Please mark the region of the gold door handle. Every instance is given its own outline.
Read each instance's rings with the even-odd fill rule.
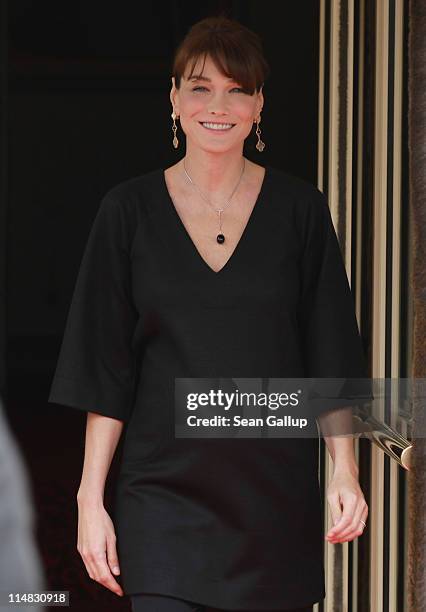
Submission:
[[[367,416],[364,420],[358,415],[353,415],[354,432],[359,432],[361,436],[368,438],[378,446],[388,455],[399,463],[405,470],[410,470],[411,464],[411,456],[412,444],[403,436],[386,424],[378,420],[372,416]]]

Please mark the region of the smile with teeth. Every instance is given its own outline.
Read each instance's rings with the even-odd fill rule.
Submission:
[[[200,122],[201,125],[207,129],[215,131],[226,131],[232,129],[232,127],[236,124],[224,123],[216,123],[204,122]]]

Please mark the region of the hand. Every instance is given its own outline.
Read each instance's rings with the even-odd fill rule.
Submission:
[[[330,508],[334,525],[328,532],[325,539],[334,544],[352,540],[362,534],[365,526],[360,521],[366,522],[368,514],[368,506],[365,500],[357,478],[351,471],[342,469],[334,472],[332,479],[329,484],[327,492],[327,498]]]
[[[98,582],[119,596],[123,596],[122,588],[114,578],[111,572],[119,575],[120,571],[116,549],[116,536],[112,521],[102,503],[95,504],[91,503],[79,502],[78,533],[77,549],[83,560],[90,578]]]

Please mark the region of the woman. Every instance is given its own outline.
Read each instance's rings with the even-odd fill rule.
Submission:
[[[324,596],[323,540],[318,472],[318,438],[179,438],[174,435],[174,383],[177,378],[232,377],[365,377],[365,363],[346,274],[325,197],[315,186],[269,166],[265,168],[243,157],[243,144],[256,122],[257,150],[263,151],[259,125],[264,102],[263,84],[269,70],[258,37],[239,23],[224,17],[211,17],[194,25],[175,54],[171,90],[173,145],[179,147],[176,118],[186,136],[186,154],[170,168],[154,170],[116,185],[103,197],[82,261],[49,400],[88,411],[84,468],[77,498],[79,507],[78,548],[90,576],[117,594],[131,594],[133,611],[246,610],[308,610]],[[326,535],[330,542],[344,542],[361,535],[368,511],[359,485],[351,438],[326,440],[336,468],[327,496],[336,527]],[[123,426],[125,435],[114,509],[114,525],[103,505],[104,484]]]

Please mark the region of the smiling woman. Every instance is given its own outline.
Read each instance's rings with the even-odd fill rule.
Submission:
[[[199,133],[195,128],[196,123],[202,126],[203,130],[210,135],[214,132],[214,137],[232,133],[232,150],[227,143],[227,153],[229,157],[236,148],[241,148],[242,143],[250,132],[254,123],[260,123],[260,113],[263,107],[263,83],[255,86],[255,92],[249,94],[250,84],[243,87],[234,86],[237,82],[237,77],[227,77],[222,71],[221,60],[206,53],[195,61],[194,69],[198,74],[185,73],[180,77],[173,75],[170,97],[173,105],[173,118],[179,117],[182,128],[186,135],[187,147],[191,147],[193,141],[197,146],[205,148],[199,140]],[[208,86],[193,86],[193,82],[206,81]],[[217,159],[216,164],[223,166],[226,156],[223,156],[220,163]],[[216,187],[220,185],[220,175],[215,179]],[[189,150],[186,157],[190,160],[191,156]],[[246,79],[245,75],[241,74],[241,78]]]
[[[321,499],[318,480],[318,439],[305,437],[240,437],[235,434],[205,439],[175,437],[175,379],[249,379],[365,376],[365,364],[349,286],[326,198],[314,185],[268,165],[262,166],[243,157],[243,145],[264,105],[262,87],[268,71],[257,35],[238,23],[223,17],[212,17],[195,24],[177,50],[169,99],[186,135],[186,153],[172,168],[157,168],[112,187],[103,197],[83,256],[49,400],[98,414],[89,420],[83,474],[79,492],[79,548],[92,577],[119,593],[114,566],[119,562],[124,594],[132,596],[133,610],[173,612],[195,610],[293,611],[308,608],[325,596]],[[114,527],[103,506],[102,496],[107,469],[118,439],[118,420],[126,424],[114,510]],[[350,493],[355,492],[357,503],[361,496],[353,483]]]
[[[174,119],[179,117],[181,126],[187,137],[187,146],[193,138],[198,143],[198,136],[192,123],[194,118],[204,129],[206,134],[213,135],[221,143],[225,134],[229,136],[238,148],[250,132],[254,122],[260,124],[260,113],[263,107],[263,86],[270,73],[270,68],[263,54],[261,42],[258,36],[241,24],[237,26],[225,18],[218,17],[201,21],[194,26],[177,50],[173,61],[171,98],[174,111],[172,115]],[[256,147],[261,151],[265,145],[260,139]],[[227,165],[224,157],[221,162],[216,163]],[[221,181],[216,178],[214,182],[218,185]],[[256,132],[260,136],[259,124]]]

